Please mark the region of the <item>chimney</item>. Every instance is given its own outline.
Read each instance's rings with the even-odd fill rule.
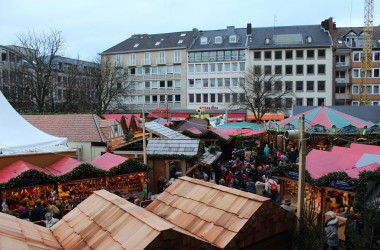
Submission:
[[[251,36],[252,34],[252,27],[251,23],[247,23],[247,36]]]
[[[328,31],[329,31],[330,35],[333,35],[334,30],[336,29],[336,25],[333,21],[333,18],[331,17],[321,22],[322,29],[323,28]]]
[[[227,33],[234,33],[235,26],[227,26]]]

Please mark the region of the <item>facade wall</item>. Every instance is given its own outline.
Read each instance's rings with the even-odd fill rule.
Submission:
[[[80,161],[86,162],[90,162],[95,159],[99,157],[100,157],[102,152],[105,152],[106,148],[105,146],[92,146],[92,142],[68,142],[68,147],[73,149],[77,149],[77,159]]]
[[[333,89],[332,74],[333,70],[332,63],[333,53],[331,47],[319,48],[285,48],[280,49],[266,50],[250,50],[250,57],[253,60],[248,63],[252,67],[259,66],[262,71],[269,69],[272,74],[276,73],[278,81],[282,81],[282,88],[285,92],[285,86],[291,87],[293,94],[294,92],[293,104],[300,106],[319,106],[323,103],[328,106],[331,106],[333,101]]]

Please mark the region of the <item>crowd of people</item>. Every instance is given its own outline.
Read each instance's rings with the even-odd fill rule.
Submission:
[[[45,226],[49,228],[52,226],[62,218],[62,216],[78,205],[81,201],[78,196],[73,199],[66,199],[62,200],[53,194],[48,198],[34,200],[27,197],[17,200],[13,199],[3,198],[1,208],[1,212],[18,217],[18,218],[32,222],[41,225]]]

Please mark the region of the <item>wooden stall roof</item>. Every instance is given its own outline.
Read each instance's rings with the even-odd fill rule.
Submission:
[[[146,151],[147,155],[181,155],[194,156],[198,153],[199,143],[200,143],[199,139],[192,139],[188,138],[184,139],[171,139],[157,138],[149,140]]]
[[[29,170],[33,169],[44,173],[48,175],[52,174],[49,170],[34,165],[30,163],[19,160],[5,167],[0,170],[0,183],[4,183],[15,177],[19,176],[22,173]]]
[[[64,249],[56,239],[52,233],[49,229],[15,217],[4,213],[0,213],[0,249],[6,250],[21,249],[47,249],[51,250],[56,249]]]
[[[211,152],[206,151],[199,159],[199,163],[202,165],[207,166],[211,166],[215,161],[219,159],[219,158],[222,154],[222,152],[218,152],[215,154],[209,153]]]
[[[162,231],[173,229],[175,226],[167,222],[150,212],[129,202],[124,199],[104,190],[100,190],[94,192],[91,196],[81,203],[61,219],[57,224],[52,227],[53,234],[65,249],[144,249],[156,239]]]
[[[107,152],[94,160],[90,162],[93,165],[107,171],[114,167],[115,167],[124,162],[127,160],[128,160],[128,158],[118,155],[110,153]]]
[[[177,139],[188,139],[190,138],[186,136],[165,126],[155,122],[149,122],[145,123],[145,128],[146,130],[159,136],[164,138]]]
[[[245,225],[248,221],[263,204],[270,203],[270,199],[253,194],[211,183],[186,177],[180,177],[151,203],[146,209],[150,211],[181,228],[219,248],[225,248]]]

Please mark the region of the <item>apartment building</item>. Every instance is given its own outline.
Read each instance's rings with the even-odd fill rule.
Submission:
[[[231,103],[238,103],[239,99],[244,99],[243,91],[239,87],[239,82],[244,81],[244,74],[246,70],[247,56],[247,28],[236,28],[233,26],[229,26],[225,29],[205,31],[200,31],[198,36],[192,45],[188,50],[188,59],[187,92],[188,99],[187,108],[192,109],[202,108],[207,109],[230,109]]]
[[[252,28],[252,40],[249,44],[248,60],[247,65],[270,75],[276,75],[275,89],[279,91],[283,91],[287,90],[295,94],[285,97],[285,104],[290,109],[292,105],[303,106],[309,106],[332,105],[333,90],[332,77],[332,60],[333,56],[332,41],[328,31],[319,25],[306,25],[302,26],[293,26]]]
[[[102,57],[108,57],[112,59],[116,66],[126,69],[133,84],[133,92],[123,101],[128,109],[140,109],[144,104],[146,109],[163,108],[167,109],[178,108],[186,108],[187,99],[186,90],[187,68],[187,49],[191,45],[198,35],[198,31],[195,29],[191,31],[177,32],[161,34],[148,34],[134,35],[128,39],[112,47],[101,53]]]
[[[361,81],[361,63],[363,44],[363,27],[348,27],[336,28],[335,25],[331,25],[332,21],[331,18],[326,21],[330,22],[330,32],[332,35],[334,42],[334,61],[333,68],[335,72],[334,85],[335,93],[334,98],[335,105],[342,105],[357,106],[360,104],[359,93],[359,88]],[[372,73],[367,80],[367,94],[370,101],[370,105],[375,106],[380,106],[380,26],[373,27],[372,58]]]

